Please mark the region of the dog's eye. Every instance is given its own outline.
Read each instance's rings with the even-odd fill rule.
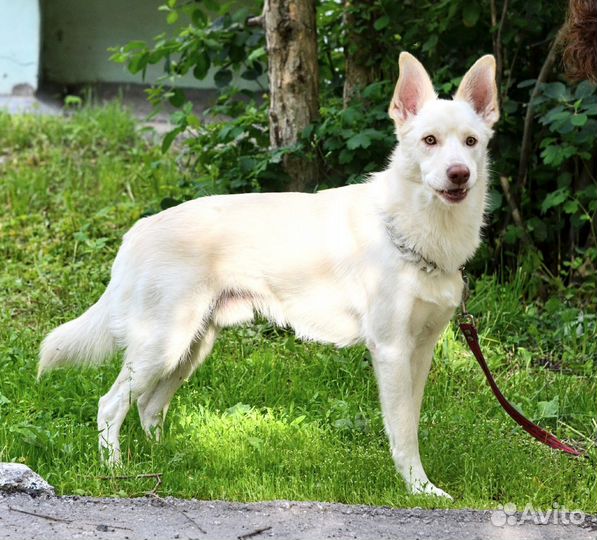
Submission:
[[[437,140],[435,136],[431,135],[427,135],[429,136],[424,137],[423,141],[429,146],[438,144],[437,143]]]
[[[465,140],[467,146],[473,146],[477,143],[477,139],[474,137],[470,136],[466,138],[466,142]]]

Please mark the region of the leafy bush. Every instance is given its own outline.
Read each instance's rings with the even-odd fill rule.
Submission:
[[[545,83],[535,104],[539,104],[538,121],[545,128],[540,134],[540,156],[544,174],[535,175],[537,185],[527,191],[526,203],[531,209],[533,216],[528,220],[527,225],[538,243],[560,244],[566,246],[568,253],[557,252],[560,262],[567,258],[566,265],[584,277],[591,270],[588,263],[597,261],[597,237],[593,221],[597,211],[597,185],[591,170],[591,161],[594,157],[597,128],[597,94],[594,86],[585,81],[572,90],[561,82]]]
[[[269,135],[267,125],[267,107],[254,101],[247,103],[229,101],[229,95],[225,94],[217,105],[210,110],[210,114],[231,116],[229,121],[197,125],[192,136],[185,140],[186,151],[189,156],[196,180],[191,186],[190,197],[208,193],[230,193],[252,191],[261,191],[264,187],[279,190],[283,188],[286,176],[280,164],[283,153],[288,150],[273,152],[269,150]],[[182,129],[186,119],[178,122],[178,129]],[[192,112],[187,115],[192,119]]]
[[[327,106],[321,107],[321,121],[305,134],[305,139],[321,152],[325,168],[326,188],[361,181],[366,174],[381,169],[396,143],[393,124],[388,121],[387,101],[393,90],[390,84],[383,82],[370,85],[364,89],[361,96],[353,100],[349,106],[343,108],[340,98],[331,98]]]

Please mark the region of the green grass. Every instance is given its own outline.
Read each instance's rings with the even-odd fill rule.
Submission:
[[[538,444],[518,428],[500,408],[453,326],[441,338],[427,389],[421,424],[422,457],[430,478],[457,498],[454,503],[408,495],[392,464],[382,424],[369,355],[362,346],[340,351],[325,346],[300,343],[290,334],[263,323],[222,334],[208,363],[177,393],[170,410],[164,440],[158,444],[147,442],[133,411],[122,429],[124,464],[115,474],[128,476],[155,471],[163,474],[159,495],[237,500],[297,499],[404,506],[490,508],[505,502],[551,508],[553,503],[595,512],[597,497],[596,451],[597,409],[595,306],[574,301],[574,290],[563,290],[546,302],[524,299],[530,279],[521,272],[504,285],[490,275],[477,279],[470,307],[478,315],[483,347],[503,391],[525,413],[561,437],[589,448],[590,459],[572,459]],[[123,232],[146,211],[157,211],[161,198],[181,196],[181,173],[172,157],[164,157],[136,133],[134,122],[117,105],[101,109],[85,109],[68,119],[0,116],[0,461],[23,461],[45,476],[61,494],[139,495],[154,488],[153,479],[99,478],[111,474],[98,463],[95,417],[98,398],[108,390],[119,368],[117,360],[97,370],[53,372],[36,383],[36,358],[40,340],[52,327],[77,315],[98,298],[109,278],[109,269]]]

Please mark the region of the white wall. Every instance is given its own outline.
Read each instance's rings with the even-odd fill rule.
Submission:
[[[10,94],[17,85],[27,85],[36,91],[38,83],[40,40],[40,14],[38,0],[0,0],[0,94]]]
[[[145,82],[139,74],[131,75],[124,66],[110,61],[108,48],[125,44],[133,40],[143,40],[151,44],[155,36],[163,32],[174,33],[177,27],[166,24],[165,14],[157,9],[166,0],[0,0],[0,94],[10,94],[16,85],[29,85],[33,91],[38,88],[38,79],[67,84],[102,82],[123,83],[151,83],[164,74],[161,63],[148,69]],[[213,69],[204,80],[198,81],[189,74],[176,82],[179,86],[197,88],[214,88]],[[240,87],[256,88],[256,84],[243,80],[235,80]],[[238,0],[241,5],[253,4],[253,0]],[[181,20],[178,24],[187,24]]]
[[[141,74],[131,75],[123,65],[109,61],[110,53],[107,48],[122,45],[133,40],[142,40],[151,44],[154,36],[166,31],[172,32],[177,28],[166,24],[166,15],[157,9],[166,0],[41,0],[43,24],[42,62],[43,78],[48,81],[64,83],[91,83],[96,82],[143,83]],[[202,81],[197,81],[191,76],[186,76],[179,85],[198,88],[214,88],[211,76]],[[149,69],[145,82],[150,83],[163,74],[163,67],[159,64]],[[14,1],[11,3],[19,3],[23,0]],[[10,0],[2,0],[9,4]]]

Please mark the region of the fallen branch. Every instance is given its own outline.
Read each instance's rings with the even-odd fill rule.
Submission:
[[[102,476],[95,477],[102,480],[122,480],[133,479],[148,478],[152,478],[156,480],[156,484],[151,491],[146,493],[148,495],[156,495],[156,492],[162,482],[162,473],[141,473],[143,474],[131,475]]]
[[[52,521],[67,523],[72,523],[72,520],[65,519],[61,518],[57,518],[52,516],[32,512],[13,507],[9,505],[8,508],[11,511],[28,515],[41,518]]]
[[[194,519],[187,515],[185,511],[177,508],[171,503],[165,499],[154,493],[150,495],[152,497],[160,501],[164,505],[179,513],[190,523],[195,527],[203,534],[208,534]]]
[[[246,540],[253,537],[263,533],[264,532],[271,530],[272,529],[271,525],[263,528],[257,529],[255,531],[241,535],[236,538],[239,540]]]

